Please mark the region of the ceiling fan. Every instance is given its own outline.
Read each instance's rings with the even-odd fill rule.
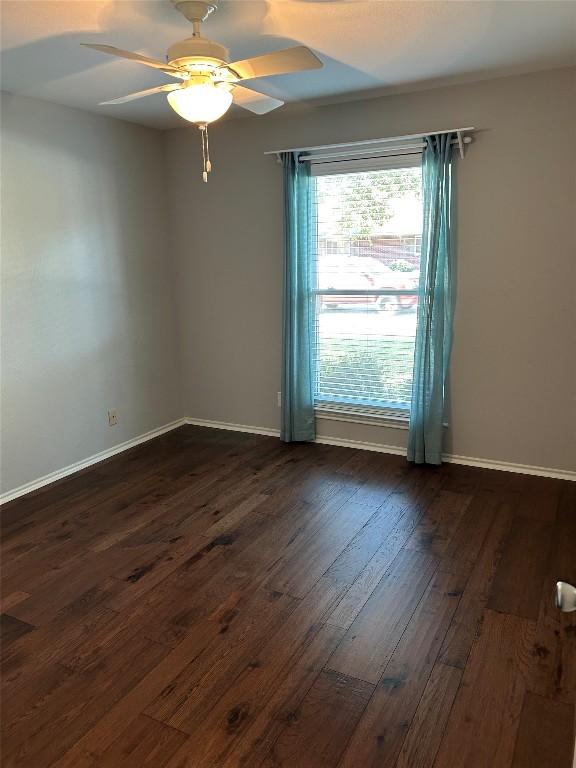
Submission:
[[[100,104],[120,104],[157,93],[167,93],[168,102],[174,111],[186,120],[196,124],[201,129],[204,166],[202,178],[206,181],[211,168],[208,149],[207,125],[225,114],[233,102],[239,106],[260,115],[282,106],[284,102],[238,84],[246,80],[319,68],[324,65],[308,47],[296,46],[252,58],[230,63],[228,51],[224,46],[203,37],[200,32],[200,25],[217,7],[216,3],[196,0],[171,0],[172,4],[193,24],[193,36],[169,46],[166,63],[108,45],[92,44],[81,44],[87,47],[157,69],[179,81],[141,91],[104,102]]]

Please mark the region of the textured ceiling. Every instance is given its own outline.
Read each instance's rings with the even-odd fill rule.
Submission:
[[[445,2],[406,0],[400,2],[349,0],[221,0],[218,11],[203,25],[203,35],[228,46],[233,60],[297,44],[307,44],[324,60],[325,68],[309,73],[277,77],[250,83],[260,91],[293,103],[312,100],[329,101],[415,87],[485,78],[576,64],[576,2],[466,0]],[[120,106],[97,107],[98,102],[172,80],[152,70],[126,61],[118,61],[79,46],[80,42],[107,43],[162,59],[169,44],[191,35],[191,25],[165,0],[1,0],[2,21],[1,60],[3,89],[156,127],[172,127],[185,124],[169,107],[161,94]]]

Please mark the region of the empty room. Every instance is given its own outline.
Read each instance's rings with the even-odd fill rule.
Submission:
[[[1,142],[0,764],[4,768],[576,768],[576,0],[1,0]]]

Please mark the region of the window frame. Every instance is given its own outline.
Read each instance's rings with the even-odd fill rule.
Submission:
[[[387,405],[377,406],[318,399],[314,397],[314,410],[317,418],[368,425],[372,426],[376,425],[405,430],[409,429],[410,408],[397,408]],[[310,160],[310,173],[312,177],[414,167],[422,167],[422,150],[408,149],[404,151],[396,149],[393,155],[370,157],[349,157],[342,159],[324,158],[320,155]],[[327,295],[372,296],[420,296],[420,290],[366,289],[320,289],[316,287],[309,291],[315,319],[317,314],[318,297]],[[315,341],[316,349],[319,342]]]

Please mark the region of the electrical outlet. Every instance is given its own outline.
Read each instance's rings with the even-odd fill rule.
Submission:
[[[281,397],[282,393],[281,392],[277,392],[277,406],[280,407],[281,407]]]
[[[114,407],[113,409],[109,409],[107,413],[108,415],[108,422],[109,426],[113,426],[117,424],[118,420],[117,410]]]

